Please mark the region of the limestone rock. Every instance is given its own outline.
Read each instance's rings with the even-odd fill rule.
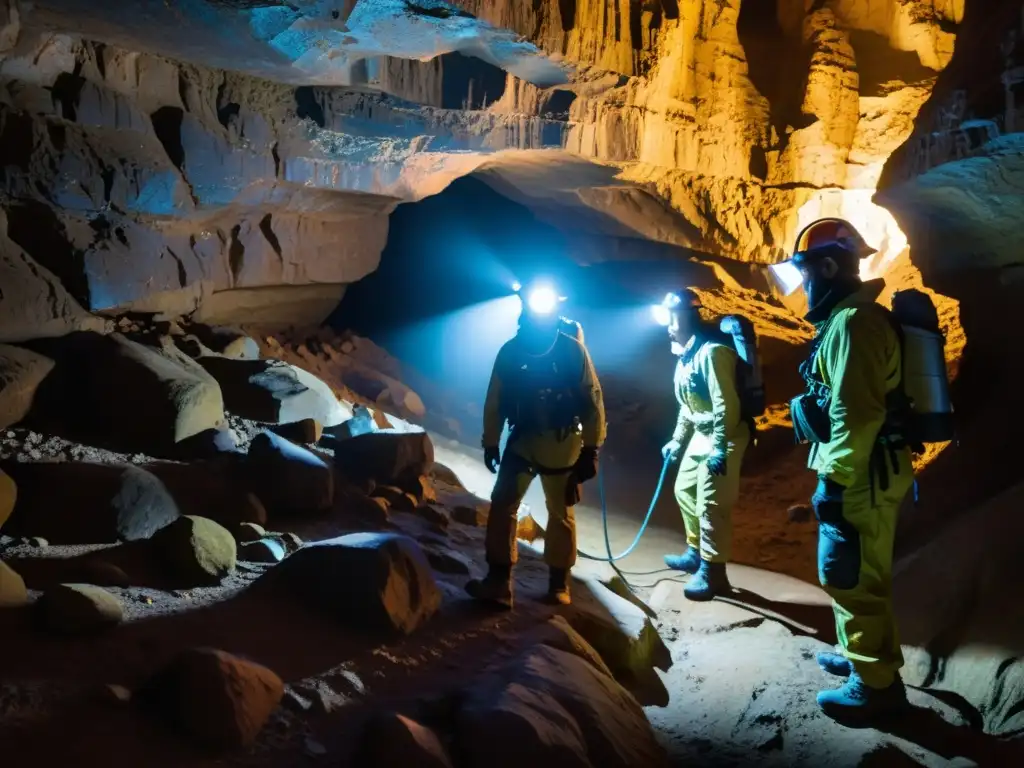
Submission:
[[[599,765],[603,768],[667,767],[668,762],[642,709],[626,690],[578,656],[546,646],[536,646],[469,691],[458,714],[456,739],[466,768],[516,768],[523,765],[554,765],[587,768]]]
[[[423,552],[414,540],[395,533],[356,533],[306,545],[261,579],[272,585],[279,580],[312,607],[333,615],[355,629],[410,634],[430,618],[440,606],[441,594]]]
[[[127,588],[131,586],[131,578],[124,569],[119,566],[104,560],[90,560],[82,564],[81,568],[77,569],[75,578],[83,583],[104,587],[110,587]]]
[[[101,587],[85,584],[61,584],[47,590],[40,599],[38,605],[46,626],[55,631],[68,634],[75,634],[92,632],[119,624],[124,619],[124,611],[120,601],[117,597]]]
[[[173,498],[180,513],[207,518],[231,529],[245,522],[261,525],[267,523],[267,513],[260,499],[254,494],[248,491],[244,484],[243,457],[227,457],[226,461],[219,460],[195,461],[187,464],[171,462],[152,462],[143,466],[146,470],[159,478]]]
[[[286,532],[278,534],[274,534],[272,538],[279,540],[283,545],[288,554],[293,553],[302,547],[304,544],[303,540],[296,534],[292,532]]]
[[[472,507],[463,505],[457,506],[452,510],[452,519],[456,522],[469,526],[476,527],[485,527],[489,516],[490,504],[485,501]]]
[[[22,342],[42,338],[58,337],[77,331],[104,331],[106,326],[103,320],[88,313],[64,288],[57,276],[38,263],[7,236],[7,214],[0,210],[0,284],[4,292],[0,304],[0,342]]]
[[[23,420],[30,412],[36,392],[44,378],[52,371],[54,364],[52,360],[29,350],[0,343],[0,430]]]
[[[471,563],[467,558],[453,551],[449,551],[436,549],[427,549],[427,555],[428,561],[433,569],[440,573],[460,575],[469,575],[471,572]]]
[[[276,426],[272,430],[282,437],[298,444],[317,444],[323,435],[323,425],[314,419],[304,419],[300,421]]]
[[[336,440],[342,440],[377,431],[378,425],[370,411],[363,405],[354,406],[352,417],[339,424],[325,429],[326,433]]]
[[[28,604],[28,596],[25,583],[21,576],[0,560],[0,608],[20,607]]]
[[[635,695],[642,704],[664,706],[668,704],[668,693],[652,669],[656,668],[665,671],[672,666],[671,655],[648,616],[640,608],[613,592],[596,579],[574,577],[572,610],[565,616],[571,626],[596,649],[620,682]]]
[[[56,367],[38,391],[36,403],[41,428],[89,443],[125,452],[141,452],[150,455],[174,455],[177,444],[204,431],[220,427],[225,420],[223,400],[216,382],[190,360],[169,351],[145,346],[116,333],[104,336],[93,333],[75,333],[56,340],[37,343],[41,351],[56,360]]]
[[[17,487],[13,479],[0,468],[0,530],[2,530],[4,525],[12,513],[16,505],[17,497]]]
[[[176,446],[175,457],[183,460],[208,459],[239,452],[239,445],[234,432],[225,426],[207,429],[181,441]]]
[[[311,418],[327,427],[342,423],[348,415],[328,386],[316,377],[298,368],[276,360],[246,360],[217,357],[201,357],[198,362],[218,381],[224,394],[225,404],[230,412],[241,417],[271,424],[289,424]]]
[[[417,507],[415,511],[416,515],[437,526],[445,530],[450,525],[451,519],[447,511],[443,508],[436,505],[427,504]]]
[[[157,533],[152,540],[157,553],[177,587],[181,588],[218,585],[236,567],[237,549],[234,539],[229,531],[212,520],[193,516],[184,516]]]
[[[332,469],[319,456],[304,448],[296,445],[273,433],[263,432],[250,443],[246,472],[250,486],[266,507],[269,515],[283,517],[299,514],[317,514],[331,509],[334,496],[334,477]]]
[[[240,545],[257,541],[267,536],[267,532],[262,525],[251,522],[243,522],[234,527],[234,532],[236,543]]]
[[[255,663],[219,650],[207,649],[191,649],[180,654],[144,684],[135,696],[145,708],[165,718],[202,746],[219,750],[249,746],[254,742],[283,696],[284,683],[273,671]]]
[[[361,763],[370,766],[415,766],[425,768],[452,768],[453,764],[438,735],[431,729],[409,718],[397,713],[386,713],[372,718],[365,728],[359,752]]]
[[[417,502],[416,498],[397,487],[385,485],[377,485],[371,495],[382,498],[388,502],[389,507],[397,511],[409,512],[416,508]]]
[[[405,433],[377,431],[338,442],[334,445],[336,469],[347,477],[359,478],[366,477],[373,479],[379,485],[403,485],[416,482],[419,477],[425,473],[434,460],[434,447],[426,432]]]
[[[187,330],[196,336],[202,343],[206,347],[214,353],[230,359],[254,360],[259,358],[259,346],[257,342],[240,330],[231,328],[211,326],[201,323],[190,323]]]
[[[614,677],[611,671],[596,649],[577,632],[570,625],[563,616],[554,615],[547,622],[534,628],[527,633],[522,640],[552,647],[558,650],[573,654],[587,661],[598,671],[610,677]]]
[[[283,544],[273,538],[264,538],[256,541],[244,543],[238,549],[238,558],[243,561],[261,563],[279,563],[285,558],[287,553]]]
[[[14,478],[19,489],[17,505],[4,527],[7,534],[27,537],[40,536],[55,544],[113,543],[119,540],[132,541],[150,538],[154,533],[178,519],[179,510],[176,502],[160,479],[144,469],[132,465],[98,464],[83,462],[12,462],[4,467]]]
[[[524,541],[531,542],[544,537],[545,533],[543,528],[527,509],[526,513],[518,517],[516,534],[516,538]]]

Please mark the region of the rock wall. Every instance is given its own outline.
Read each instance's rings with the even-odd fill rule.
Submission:
[[[128,12],[75,0],[45,0],[31,5],[7,0],[0,45],[0,163],[5,169],[0,189],[11,240],[54,275],[86,310],[198,311],[209,320],[230,322],[257,310],[263,320],[316,321],[340,297],[344,286],[376,269],[393,205],[437,193],[455,178],[476,172],[498,150],[560,149],[605,167],[600,174],[558,188],[574,200],[567,210],[544,194],[526,194],[527,203],[594,237],[593,261],[644,252],[626,240],[650,241],[750,262],[772,261],[788,250],[797,227],[822,214],[851,218],[882,251],[869,269],[880,274],[905,250],[906,239],[888,212],[871,201],[885,160],[910,134],[918,110],[950,58],[965,0],[774,2],[686,0],[468,0],[458,3],[363,0],[345,3],[239,4],[198,1],[182,7],[145,0]],[[481,178],[522,190],[531,184],[492,172]]]

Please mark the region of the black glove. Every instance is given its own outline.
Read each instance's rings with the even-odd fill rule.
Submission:
[[[497,468],[501,460],[499,448],[495,446],[484,448],[484,462],[490,472],[493,474],[497,473]]]
[[[595,447],[584,447],[581,452],[577,461],[573,468],[573,475],[577,483],[584,483],[596,477],[598,472],[598,456],[599,450]]]
[[[724,452],[716,450],[711,453],[704,462],[710,474],[714,476],[724,476],[727,472],[727,458]]]
[[[811,504],[814,509],[815,516],[819,522],[836,523],[842,519],[843,498],[844,488],[839,484],[826,477],[819,477],[817,488],[811,499]]]

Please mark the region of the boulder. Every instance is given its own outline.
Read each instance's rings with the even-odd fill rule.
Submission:
[[[236,543],[240,545],[257,541],[267,536],[267,532],[262,525],[250,522],[242,522],[233,528]]]
[[[434,460],[434,447],[426,432],[402,433],[387,431],[377,431],[338,442],[334,445],[336,469],[348,478],[371,478],[377,485],[393,485],[401,487],[417,482],[418,478],[425,473]]]
[[[0,608],[19,607],[28,604],[28,595],[25,583],[21,576],[0,560]]]
[[[358,405],[353,408],[353,416],[338,425],[324,429],[325,433],[336,440],[343,440],[377,431],[378,427],[373,415],[367,407],[362,405]]]
[[[282,543],[272,538],[264,538],[259,540],[242,544],[238,550],[238,558],[243,561],[259,563],[268,563],[272,564],[281,562],[287,556],[287,551]]]
[[[474,527],[485,527],[489,518],[490,503],[483,502],[474,506],[458,505],[452,511],[452,520],[461,524]]]
[[[289,554],[293,553],[302,547],[304,544],[303,540],[296,534],[291,532],[286,532],[278,534],[273,534],[272,538],[280,541],[283,545]]]
[[[176,447],[175,457],[181,460],[208,459],[230,454],[240,453],[237,438],[233,430],[225,426],[221,427],[208,429],[179,442]]]
[[[598,652],[577,632],[570,625],[563,616],[555,615],[546,622],[533,628],[520,638],[521,643],[545,645],[578,656],[591,664],[596,670],[609,677],[614,677],[611,671]]]
[[[112,543],[120,540],[131,541],[150,538],[156,532],[179,518],[178,504],[158,477],[135,465],[104,464],[81,462],[10,462],[4,466],[18,485],[18,501],[4,528],[6,534],[27,537],[42,537],[54,544]]]
[[[69,294],[55,275],[33,259],[7,236],[7,217],[5,211],[0,211],[0,323],[0,343],[14,343],[61,336],[78,331],[90,331],[103,332],[107,326],[104,320],[90,314]]]
[[[76,634],[93,632],[119,624],[124,619],[124,610],[119,598],[100,587],[86,584],[60,584],[46,591],[38,602],[38,608],[47,627],[57,632],[68,634]]]
[[[355,533],[324,541],[307,544],[261,579],[272,583],[283,582],[289,590],[315,608],[333,614],[350,627],[377,632],[395,632],[408,635],[429,619],[441,605],[441,595],[423,551],[414,540],[396,533]]]
[[[359,750],[359,764],[369,766],[415,766],[419,768],[452,768],[453,764],[441,740],[433,730],[398,713],[384,713],[372,718],[366,725]]]
[[[524,515],[522,509],[517,521],[516,538],[522,540],[532,543],[538,539],[543,538],[545,534],[543,527],[536,520],[527,508]]]
[[[305,419],[296,422],[274,426],[273,431],[286,439],[298,444],[315,444],[319,442],[323,434],[323,425],[314,419]]]
[[[220,384],[228,411],[241,417],[269,424],[289,424],[310,418],[326,426],[334,426],[347,420],[350,414],[334,395],[329,386],[318,378],[299,368],[277,360],[237,360],[220,357],[202,357],[198,361]]]
[[[265,667],[219,650],[209,649],[191,649],[180,654],[151,678],[134,695],[143,708],[166,719],[198,743],[209,748],[224,750],[252,745],[283,696],[284,684],[278,675]]]
[[[123,568],[105,560],[86,560],[75,571],[77,581],[102,587],[110,587],[127,588],[131,586],[131,578]]]
[[[245,459],[241,456],[219,460],[197,461],[186,464],[170,462],[152,462],[145,465],[145,469],[160,479],[174,499],[180,513],[211,519],[233,530],[241,523],[254,523],[263,526],[267,521],[267,513],[260,499],[246,488],[241,468]]]
[[[395,511],[404,512],[412,512],[416,507],[418,502],[414,496],[397,487],[385,485],[375,486],[372,496],[382,498],[387,501],[389,507]]]
[[[176,586],[181,588],[218,585],[236,566],[237,550],[234,538],[228,530],[214,521],[194,516],[184,516],[157,533],[152,540],[158,555]]]
[[[461,764],[469,768],[520,768],[524,765],[555,765],[576,768],[636,768],[665,768],[669,762],[639,704],[622,686],[576,655],[547,646],[535,646],[477,684],[465,696],[456,718],[456,738]]]
[[[190,323],[187,330],[192,334],[209,350],[214,354],[233,359],[255,360],[260,358],[259,344],[241,330],[231,328],[212,326],[202,323]]]
[[[29,413],[37,391],[41,383],[52,370],[55,364],[53,360],[29,350],[0,343],[0,430],[23,420]]]
[[[363,526],[381,527],[390,525],[390,506],[386,499],[374,496],[369,496],[356,489],[348,488],[339,493],[336,498],[335,509],[341,516],[352,519]]]
[[[447,511],[438,505],[426,504],[416,508],[415,512],[417,516],[440,528],[445,529],[450,525],[451,519]]]
[[[0,530],[2,530],[6,522],[11,515],[16,505],[17,497],[17,487],[13,479],[0,468]]]
[[[125,453],[138,452],[155,456],[173,456],[180,450],[179,443],[207,430],[220,428],[225,422],[224,405],[219,386],[204,370],[174,348],[157,348],[145,346],[116,333],[105,336],[93,333],[74,333],[63,338],[35,344],[39,351],[55,359],[56,367],[39,388],[29,421],[45,431]]]
[[[469,575],[471,572],[471,564],[467,557],[455,552],[444,550],[435,550],[431,549],[427,551],[428,561],[433,569],[440,573],[459,575]]]
[[[256,436],[250,445],[246,468],[246,473],[250,487],[265,505],[270,516],[286,516],[298,514],[317,514],[331,509],[334,496],[334,476],[331,469],[324,460],[312,452],[270,432],[264,432]]]
[[[574,578],[572,609],[565,614],[570,625],[598,651],[619,682],[632,692],[644,706],[665,706],[668,702],[668,693],[653,668],[667,671],[672,665],[671,654],[647,614],[631,602],[616,594],[595,578]]]

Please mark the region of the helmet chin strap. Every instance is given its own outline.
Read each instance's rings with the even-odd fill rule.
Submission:
[[[809,309],[804,318],[813,324],[820,322],[828,318],[834,307],[861,288],[862,282],[859,277],[842,276],[830,279],[816,278],[810,280],[806,286],[806,291]]]

